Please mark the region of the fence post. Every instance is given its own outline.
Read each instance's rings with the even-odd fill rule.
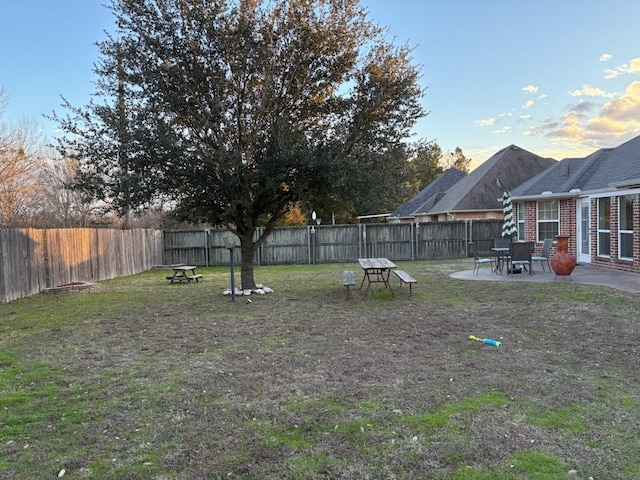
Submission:
[[[44,230],[42,240],[43,238],[43,253],[45,268],[45,287],[54,287],[51,283],[51,272],[50,257],[49,259],[50,254],[49,250],[48,239],[49,230]]]
[[[310,232],[311,236],[311,263],[314,264],[316,263],[317,254],[316,249],[317,251],[317,232],[316,227],[312,225],[311,228]]]
[[[363,250],[363,254],[360,256],[363,258],[368,258],[367,247],[367,239],[366,224],[361,224],[362,226],[362,234]]]
[[[413,242],[414,238],[414,228],[415,226],[413,222],[411,222],[411,225],[409,229],[409,242],[411,242],[411,246],[409,249],[411,252],[411,259],[412,261],[416,259],[416,254],[417,256],[418,250],[414,247],[416,247],[415,243]]]
[[[205,229],[204,230],[204,245],[205,253],[204,251],[205,262],[205,266],[208,267],[210,266],[209,257],[209,236],[210,232],[208,228],[207,228]]]
[[[473,241],[472,224],[472,220],[465,220],[465,235],[466,239],[465,246],[465,256],[467,257],[469,256],[469,252],[468,248],[470,240],[472,243]]]

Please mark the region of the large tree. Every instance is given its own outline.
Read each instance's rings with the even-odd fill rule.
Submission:
[[[117,31],[101,43],[96,98],[83,108],[64,104],[71,112],[63,118],[53,115],[70,135],[61,139],[62,154],[82,160],[79,186],[124,212],[160,202],[170,205],[181,219],[225,226],[239,237],[242,256],[241,287],[254,288],[253,254],[289,208],[321,191],[339,200],[368,191],[379,197],[394,180],[391,176],[404,159],[395,154],[417,119],[423,115],[418,67],[412,64],[410,47],[393,45],[385,39],[385,30],[372,23],[358,0],[112,0],[110,7],[116,19]],[[264,225],[264,233],[256,239],[256,228]]]

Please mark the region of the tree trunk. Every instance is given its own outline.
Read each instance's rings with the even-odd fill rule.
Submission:
[[[240,236],[241,262],[241,287],[243,290],[250,289],[256,289],[256,286],[254,278],[254,257],[256,246],[253,242],[253,231],[249,235]]]

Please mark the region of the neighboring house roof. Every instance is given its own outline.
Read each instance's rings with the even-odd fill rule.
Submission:
[[[514,145],[511,145],[499,151],[451,187],[446,193],[430,210],[429,214],[435,214],[470,211],[502,210],[502,196],[505,191],[513,189],[527,180],[558,162],[551,158],[544,158]]]
[[[401,217],[409,217],[428,212],[431,207],[443,196],[445,192],[461,179],[468,174],[452,167],[446,170],[439,176],[425,187],[416,195],[398,208],[398,210],[394,216]]]
[[[598,150],[585,158],[577,158],[565,159],[525,182],[512,191],[512,199],[524,199],[541,195],[550,196],[561,196],[574,195],[578,193],[612,191],[620,187],[640,186],[640,135],[617,147]]]

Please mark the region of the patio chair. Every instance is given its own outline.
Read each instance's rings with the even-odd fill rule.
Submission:
[[[494,239],[494,247],[499,248],[508,248],[511,242],[511,240],[507,238],[501,238],[497,239]]]
[[[477,251],[473,242],[469,242],[469,246],[472,254],[474,258],[474,268],[473,273],[477,275],[479,271],[480,266],[484,264],[489,264],[493,272],[493,258],[488,257],[486,258],[479,257]]]
[[[532,267],[531,269],[532,258],[533,242],[512,242],[510,245],[510,257],[508,261],[507,267],[508,274],[512,274],[514,266],[519,266],[527,270],[527,266],[530,276],[532,273]]]
[[[542,250],[540,255],[532,255],[532,261],[539,261],[542,266],[543,272],[545,271],[544,262],[546,262],[550,272],[551,272],[550,265],[549,266],[550,249],[553,243],[553,239],[548,238],[544,240]]]

